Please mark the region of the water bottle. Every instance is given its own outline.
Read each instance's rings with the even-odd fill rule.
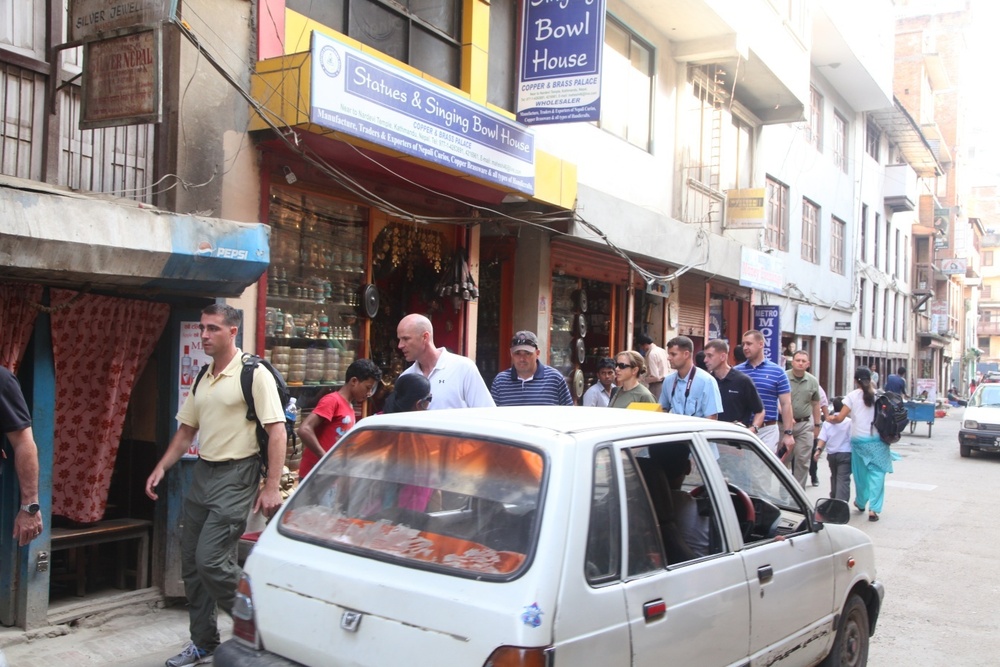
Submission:
[[[285,409],[285,415],[287,420],[294,423],[296,421],[299,414],[299,408],[297,405],[297,400],[295,397],[291,397],[288,404]]]

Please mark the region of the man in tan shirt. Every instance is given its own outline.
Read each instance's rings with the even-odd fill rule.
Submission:
[[[236,544],[245,529],[251,507],[270,518],[282,503],[278,484],[285,457],[286,440],[285,417],[272,374],[259,366],[254,374],[252,390],[257,415],[268,435],[268,476],[260,488],[260,450],[256,438],[256,423],[246,419],[247,407],[240,383],[244,355],[235,343],[241,319],[240,311],[225,304],[213,304],[202,311],[200,326],[203,350],[213,359],[207,371],[178,412],[178,429],[147,481],[146,494],[156,501],[155,489],[170,468],[187,452],[195,436],[199,436],[199,460],[194,464],[192,484],[183,504],[181,548],[182,574],[189,606],[191,640],[178,655],[166,661],[167,667],[181,667],[209,662],[220,641],[216,607],[231,613],[240,571],[234,558]]]
[[[635,336],[636,346],[645,358],[647,373],[641,380],[647,387],[656,399],[659,400],[665,376],[670,373],[671,368],[667,351],[656,345],[648,334],[640,333]]]

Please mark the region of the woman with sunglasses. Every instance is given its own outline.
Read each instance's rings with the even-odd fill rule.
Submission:
[[[657,403],[656,399],[646,387],[639,383],[639,379],[646,372],[643,358],[639,352],[630,350],[620,352],[616,355],[615,376],[615,383],[617,388],[610,400],[608,407],[617,408],[626,408],[632,403]]]

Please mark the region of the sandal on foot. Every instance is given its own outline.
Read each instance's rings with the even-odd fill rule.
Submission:
[[[873,522],[878,521],[879,521],[879,515],[874,513],[870,513],[868,517],[868,520]]]

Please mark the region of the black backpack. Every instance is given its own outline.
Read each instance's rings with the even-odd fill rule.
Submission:
[[[872,426],[884,442],[891,445],[899,440],[909,422],[907,409],[901,396],[893,392],[884,392],[875,399]]]
[[[291,394],[287,384],[281,373],[275,369],[271,363],[257,355],[245,353],[242,358],[243,367],[241,371],[240,382],[243,395],[248,408],[246,416],[247,420],[256,422],[256,435],[261,463],[261,475],[266,479],[268,470],[268,435],[264,427],[257,418],[252,389],[254,372],[259,365],[269,371],[274,378],[279,399],[286,416],[285,426],[288,446],[294,451],[296,443],[296,436],[294,428],[295,421],[294,417],[289,418],[288,411],[291,399]],[[205,364],[199,372],[193,384],[191,394],[195,393],[199,383],[207,371],[209,364]]]

